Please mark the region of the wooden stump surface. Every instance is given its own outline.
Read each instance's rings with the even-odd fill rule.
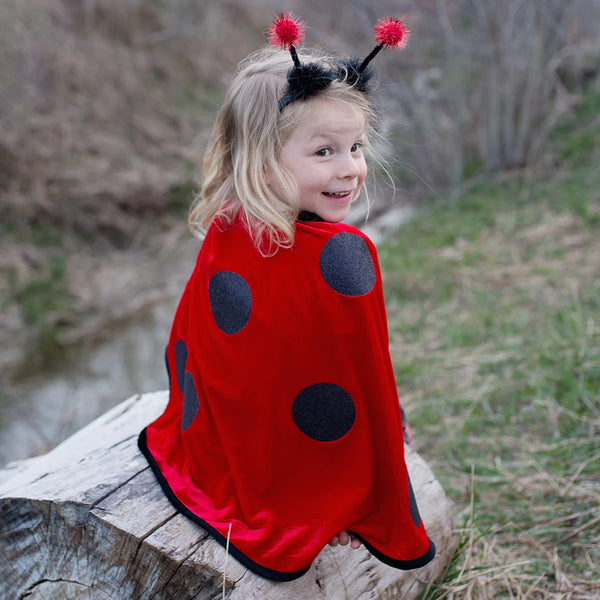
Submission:
[[[8,600],[174,600],[206,600],[223,598],[223,573],[225,565],[225,598],[232,600],[310,600],[417,599],[429,582],[440,577],[451,558],[455,544],[451,504],[426,463],[417,453],[407,447],[406,460],[421,516],[439,552],[435,559],[423,569],[404,572],[384,565],[363,549],[325,547],[306,575],[290,583],[280,583],[262,579],[225,554],[224,549],[195,524],[176,512],[165,496],[136,444],[139,431],[163,411],[168,398],[167,391],[131,397],[46,454],[0,469],[0,598]]]

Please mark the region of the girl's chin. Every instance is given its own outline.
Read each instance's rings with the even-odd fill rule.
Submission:
[[[325,221],[330,222],[338,222],[342,221],[348,216],[353,198],[351,194],[346,198],[330,197],[323,195],[319,202],[314,204],[311,206],[301,206],[299,210],[311,212],[316,214]]]
[[[334,223],[343,221],[347,217],[349,212],[350,206],[339,207],[335,210],[324,210],[316,212],[321,218],[328,222]]]

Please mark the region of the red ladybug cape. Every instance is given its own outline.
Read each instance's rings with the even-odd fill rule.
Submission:
[[[225,545],[231,524],[229,552],[252,571],[274,580],[292,580],[302,575],[329,540],[345,528],[355,534],[371,553],[386,564],[402,569],[420,568],[435,557],[435,547],[425,534],[405,464],[402,420],[388,347],[387,325],[378,260],[373,243],[356,228],[341,223],[297,222],[294,247],[264,258],[254,248],[248,232],[239,219],[227,228],[211,226],[200,250],[196,265],[177,308],[166,353],[170,382],[170,399],[164,413],[141,433],[138,443],[172,504]]]

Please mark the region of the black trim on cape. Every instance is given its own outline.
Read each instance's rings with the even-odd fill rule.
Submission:
[[[180,501],[171,489],[149,449],[146,440],[146,429],[144,428],[138,438],[138,447],[148,462],[163,491],[176,510],[203,528],[219,543],[225,548],[228,540],[216,530],[188,508]],[[305,569],[293,572],[285,572],[269,569],[249,558],[230,542],[229,547],[230,554],[251,571],[262,577],[281,582],[291,581],[302,576],[309,570],[310,566]],[[429,563],[435,556],[436,552],[435,544],[429,539],[430,545],[426,553],[417,559],[403,561],[389,557],[376,549],[359,535],[354,532],[349,532],[363,543],[367,550],[375,557],[385,564],[403,570],[410,570],[422,567]]]
[[[352,531],[348,532],[361,541],[371,554],[385,564],[398,569],[405,570],[411,570],[420,568],[428,564],[435,556],[437,551],[434,542],[429,538],[430,545],[426,553],[420,557],[412,560],[402,560],[394,559],[380,552],[369,543],[364,540],[361,536]]]
[[[325,222],[319,215],[315,213],[310,211],[303,210],[299,212],[297,217],[297,221],[302,222]]]
[[[138,447],[147,460],[163,491],[176,510],[200,526],[225,548],[228,540],[215,529],[194,513],[180,501],[171,489],[154,458],[147,446],[146,437],[146,429],[144,428],[138,438]],[[306,573],[310,567],[299,571],[291,572],[286,572],[276,571],[265,567],[255,562],[249,558],[230,542],[228,549],[230,554],[251,571],[262,577],[278,581],[291,581],[300,577]]]

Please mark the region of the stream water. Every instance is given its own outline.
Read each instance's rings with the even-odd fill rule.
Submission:
[[[2,420],[0,428],[0,467],[8,462],[44,453],[119,402],[136,393],[165,389],[168,385],[163,356],[174,308],[174,302],[154,306],[135,316],[124,326],[113,328],[103,335],[103,340],[86,347],[78,347],[76,353],[69,353],[58,372],[38,374],[17,385],[15,390],[2,410]]]
[[[128,316],[120,323],[104,328],[88,342],[80,342],[68,350],[54,368],[23,377],[12,385],[7,397],[0,400],[0,468],[10,462],[47,452],[70,435],[114,406],[134,394],[167,389],[168,381],[164,360],[164,353],[174,312],[185,283],[193,267],[198,244],[192,237],[177,244],[155,263],[149,264],[147,273],[132,272],[131,278],[149,278],[160,291],[160,300]]]

